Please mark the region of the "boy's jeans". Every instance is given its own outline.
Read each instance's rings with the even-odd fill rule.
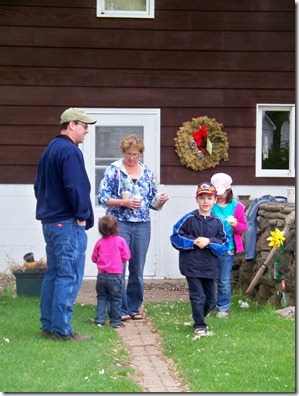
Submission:
[[[73,306],[82,283],[84,273],[85,257],[85,253],[87,245],[87,238],[85,226],[77,226],[75,219],[71,219],[54,223],[43,224],[43,233],[46,244],[47,264],[47,270],[45,274],[42,286],[40,303],[41,315],[40,320],[42,324],[42,329],[48,331],[53,331],[62,336],[68,336],[72,330],[70,322],[73,312]]]
[[[99,273],[97,276],[96,288],[97,296],[97,307],[96,314],[95,323],[98,324],[104,325],[106,321],[106,312],[108,300],[109,300],[109,317],[111,326],[118,326],[121,322],[121,314],[122,292],[122,274],[117,274]]]
[[[218,257],[219,267],[218,285],[217,290],[217,298],[216,307],[217,311],[223,312],[227,312],[230,310],[231,290],[231,273],[234,260],[234,250],[229,250],[222,255]]]
[[[193,320],[194,320],[194,328],[206,328],[207,326],[205,318],[208,314],[215,306],[215,298],[214,283],[214,279],[210,279],[193,277],[185,277],[188,283],[189,291],[189,296],[191,304]]]

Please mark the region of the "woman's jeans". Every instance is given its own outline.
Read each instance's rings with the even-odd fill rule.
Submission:
[[[46,244],[47,264],[47,270],[45,274],[42,286],[40,303],[41,315],[40,320],[42,325],[42,329],[48,331],[53,331],[63,336],[67,336],[71,333],[72,329],[70,322],[73,312],[73,306],[82,283],[84,273],[85,257],[85,253],[87,245],[87,238],[85,226],[78,226],[74,218],[69,220],[53,223],[43,224],[43,233]]]
[[[207,326],[205,319],[207,315],[215,306],[215,300],[214,279],[209,279],[193,277],[185,277],[188,283],[189,293],[190,303],[191,301],[192,314],[194,322],[194,328],[206,328]]]
[[[219,269],[218,283],[217,292],[217,298],[216,307],[217,311],[223,312],[227,312],[230,310],[231,290],[231,273],[234,260],[234,250],[229,250],[222,255],[218,257]]]
[[[139,310],[143,300],[144,292],[143,273],[150,240],[151,227],[150,222],[127,222],[119,221],[119,235],[125,239],[130,249],[131,254],[131,258],[129,261],[128,271],[129,271],[128,277],[127,290],[125,286],[125,279],[126,265],[124,265],[123,276],[122,299],[122,314],[131,314],[140,313]]]
[[[106,312],[108,300],[109,300],[109,317],[111,326],[118,326],[121,322],[121,315],[122,293],[122,274],[117,274],[99,273],[97,276],[96,288],[97,296],[97,305],[95,323],[98,324],[104,325],[106,321]]]

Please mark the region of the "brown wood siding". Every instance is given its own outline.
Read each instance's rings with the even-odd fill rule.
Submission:
[[[48,143],[59,131],[58,123],[60,114],[68,107],[131,108],[161,108],[161,182],[165,184],[196,184],[200,178],[208,180],[214,172],[223,171],[232,175],[235,185],[294,185],[294,178],[255,178],[255,128],[257,103],[295,103],[295,2],[290,0],[214,0],[210,2],[203,0],[155,0],[155,19],[96,18],[96,0],[0,0],[0,183],[33,183],[40,155]],[[229,140],[229,161],[221,162],[219,166],[198,173],[181,166],[173,144],[177,131],[184,121],[203,115],[213,118],[222,123]]]

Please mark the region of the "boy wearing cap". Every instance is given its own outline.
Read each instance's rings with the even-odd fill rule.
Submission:
[[[77,340],[87,341],[92,338],[88,336],[82,336],[74,332],[70,323],[73,312],[72,307],[75,301],[83,279],[87,241],[86,231],[93,226],[94,218],[90,195],[90,183],[85,168],[83,156],[78,144],[83,142],[85,136],[88,132],[88,124],[93,124],[97,121],[89,118],[85,112],[76,108],[68,108],[61,116],[61,133],[53,139],[44,152],[40,160],[34,186],[35,196],[37,200],[36,211],[36,219],[42,222],[44,238],[46,243],[47,267],[42,286],[40,305],[41,312],[42,336],[51,337],[56,340]]]
[[[205,317],[215,306],[215,298],[214,281],[218,276],[218,255],[222,254],[228,250],[226,234],[223,222],[213,214],[211,214],[211,210],[215,202],[216,190],[212,183],[205,182],[198,185],[196,193],[196,198],[199,208],[183,216],[173,227],[173,233],[170,238],[172,246],[179,251],[179,266],[181,274],[185,276],[188,283],[195,333],[198,337],[207,335],[206,331],[207,325],[205,321]]]
[[[218,258],[219,262],[219,271],[217,291],[217,296],[216,309],[218,312],[216,316],[219,318],[228,318],[230,308],[231,292],[231,274],[235,253],[239,253],[244,251],[243,241],[241,236],[247,228],[247,223],[245,213],[245,207],[241,202],[237,202],[233,197],[233,194],[231,186],[232,182],[232,178],[227,174],[223,173],[215,173],[211,179],[211,183],[215,186],[217,193],[216,202],[211,211],[218,217],[221,218],[225,225],[227,230],[227,236],[229,241],[228,250],[227,252]]]

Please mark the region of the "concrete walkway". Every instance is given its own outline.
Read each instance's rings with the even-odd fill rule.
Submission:
[[[144,392],[169,392],[173,393],[178,392],[188,392],[187,387],[182,384],[176,375],[174,364],[171,360],[164,357],[160,346],[161,344],[159,336],[156,332],[154,327],[146,317],[141,320],[128,320],[124,322],[125,327],[117,329],[118,334],[128,351],[132,366],[140,375],[134,379],[144,390]],[[95,281],[87,281],[83,283],[76,302],[88,304],[96,304],[95,289]]]

